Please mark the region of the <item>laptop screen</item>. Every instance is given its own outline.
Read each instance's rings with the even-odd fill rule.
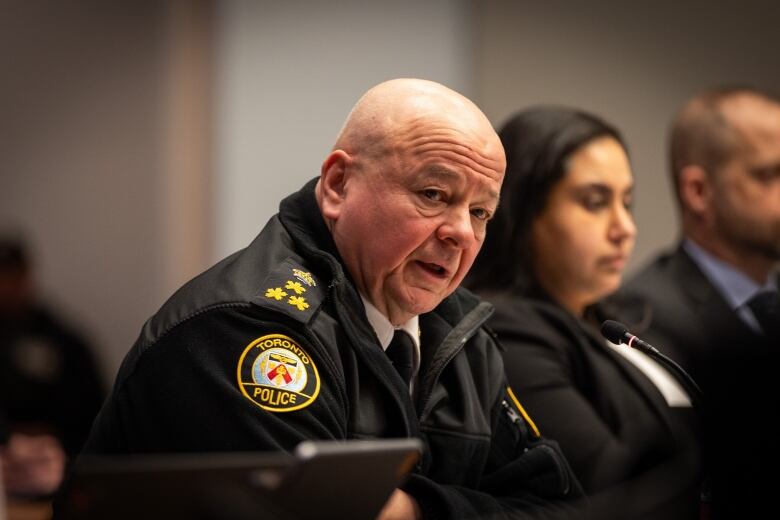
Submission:
[[[422,443],[415,439],[381,439],[368,441],[308,441],[301,443],[293,454],[279,452],[110,456],[86,456],[79,459],[73,476],[64,492],[61,505],[56,508],[57,518],[99,519],[108,518],[191,518],[205,520],[344,518],[361,520],[374,518],[395,488],[400,484],[419,458]]]

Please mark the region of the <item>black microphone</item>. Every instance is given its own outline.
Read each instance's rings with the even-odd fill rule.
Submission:
[[[601,327],[601,335],[614,344],[624,344],[641,351],[645,353],[657,361],[670,370],[677,380],[685,387],[689,394],[694,408],[700,409],[703,398],[703,393],[691,376],[678,364],[663,354],[657,349],[648,343],[631,334],[626,326],[619,322],[611,320],[605,320]]]

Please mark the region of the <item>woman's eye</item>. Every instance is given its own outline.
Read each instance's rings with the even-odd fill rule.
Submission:
[[[597,196],[589,197],[585,198],[583,203],[586,209],[591,210],[591,211],[601,209],[607,205],[607,199],[603,197]]]

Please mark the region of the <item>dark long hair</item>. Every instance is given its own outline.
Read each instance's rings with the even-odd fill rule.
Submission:
[[[521,112],[512,117],[498,133],[506,152],[507,168],[502,188],[500,205],[492,221],[488,224],[486,239],[465,283],[469,288],[479,291],[527,290],[534,285],[535,276],[532,270],[530,240],[532,222],[545,208],[551,190],[566,174],[570,157],[583,146],[598,138],[607,136],[615,139],[626,149],[625,142],[617,129],[593,115],[582,111],[560,107],[536,107]]]

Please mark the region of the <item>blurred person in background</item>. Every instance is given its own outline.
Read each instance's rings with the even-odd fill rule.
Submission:
[[[670,151],[672,180],[680,212],[681,238],[674,249],[660,255],[628,282],[622,291],[629,301],[642,301],[651,308],[644,330],[633,331],[672,356],[698,380],[705,394],[705,432],[708,472],[712,474],[712,502],[715,518],[746,518],[774,507],[778,467],[780,463],[780,389],[776,372],[780,358],[780,301],[777,268],[780,257],[780,99],[752,88],[734,87],[704,90],[691,98],[682,108],[672,124]]]
[[[780,259],[780,100],[750,88],[725,88],[699,93],[682,108],[673,125],[671,139],[672,180],[680,210],[682,237],[676,249],[661,255],[628,282],[624,291],[628,295],[639,295],[652,305],[653,313],[646,335],[673,350],[676,358],[696,375],[705,371],[718,346],[733,351],[724,339],[749,339],[756,347],[768,342],[780,346],[780,317],[777,313],[778,287],[776,268]]]
[[[539,107],[524,111],[511,118],[499,133],[508,159],[501,204],[488,228],[487,239],[465,284],[497,308],[489,324],[505,347],[504,358],[509,382],[533,419],[539,420],[541,433],[556,439],[591,499],[594,518],[695,518],[698,506],[698,452],[696,448],[695,420],[688,395],[671,374],[643,353],[608,343],[597,331],[602,320],[618,318],[618,310],[603,300],[617,290],[635,241],[636,229],[631,210],[634,182],[625,144],[616,128],[590,114],[569,108]]]
[[[9,495],[28,497],[49,496],[60,484],[68,458],[78,453],[87,437],[93,420],[102,402],[104,392],[91,350],[79,333],[65,323],[36,298],[32,262],[24,242],[14,237],[0,237],[0,458],[6,491]]]

